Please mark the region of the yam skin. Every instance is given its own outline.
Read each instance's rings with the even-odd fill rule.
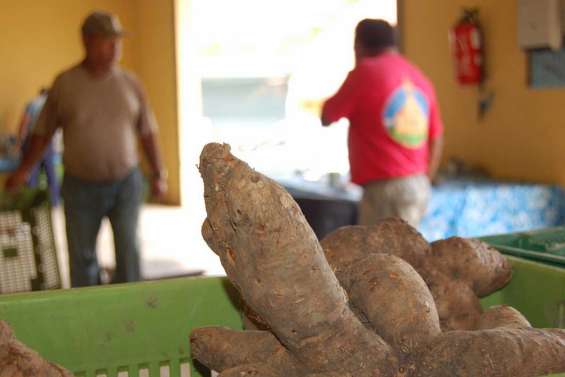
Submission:
[[[4,321],[0,321],[0,377],[70,377],[74,376],[70,372],[59,366],[45,360],[37,353],[16,339],[9,325]]]
[[[200,170],[205,184],[205,199],[208,216],[203,225],[203,236],[220,259],[230,279],[252,311],[268,325],[270,331],[234,331],[216,328],[196,329],[191,336],[192,355],[212,369],[221,370],[220,376],[309,377],[535,377],[549,372],[565,372],[565,329],[540,330],[529,328],[516,328],[512,321],[499,319],[510,310],[496,308],[486,312],[484,319],[494,329],[440,331],[439,308],[425,278],[434,275],[443,288],[440,294],[448,298],[462,289],[465,294],[456,303],[475,305],[478,294],[507,282],[508,274],[501,278],[492,266],[483,266],[480,260],[470,260],[484,277],[477,278],[457,265],[457,258],[443,257],[450,247],[473,249],[461,252],[480,258],[482,252],[472,253],[477,248],[484,250],[481,245],[456,241],[456,246],[441,243],[435,257],[433,249],[414,232],[396,220],[386,222],[376,237],[365,230],[351,227],[332,243],[325,239],[326,260],[320,245],[294,201],[278,184],[256,172],[232,155],[226,145],[212,144],[205,147],[201,156]],[[426,275],[428,260],[446,258],[445,266],[433,269]],[[377,251],[365,242],[374,237],[373,245],[380,245]],[[447,305],[448,313],[456,307]],[[418,259],[423,252],[428,257]]]
[[[339,279],[341,269],[346,269],[349,265],[370,254],[379,253],[394,255],[408,262],[414,269],[419,270],[424,259],[431,254],[431,248],[428,242],[409,224],[398,218],[390,218],[379,222],[375,225],[367,226],[355,225],[342,227],[328,234],[321,242],[326,257]]]
[[[238,331],[220,327],[206,327],[194,330],[191,336],[191,343],[192,353],[203,365],[212,366],[213,371],[222,372],[239,366],[259,364],[267,362],[272,367],[279,370],[287,370],[290,376],[299,374],[291,369],[296,367],[297,362],[271,333],[267,331]]]
[[[482,309],[479,299],[473,292],[471,287],[463,281],[454,280],[446,278],[445,275],[440,275],[434,280],[427,279],[428,285],[433,294],[439,315],[440,319],[440,323],[443,331],[460,330],[468,330],[477,329],[477,324],[482,314]]]
[[[418,377],[534,377],[565,371],[565,329],[524,329],[506,328],[489,330],[471,331],[454,331],[445,333],[441,336],[436,338],[422,349],[413,368],[416,372],[411,376]]]
[[[435,242],[430,246],[416,230],[400,219],[390,218],[371,226],[347,226],[332,232],[321,241],[327,259],[341,282],[343,278],[342,272],[349,265],[369,254],[390,254],[404,259],[421,275],[433,294],[438,310],[442,331],[476,329],[482,310],[479,303],[479,299],[505,286],[511,278],[511,264],[497,251],[479,240],[469,240],[457,237]]]
[[[199,169],[204,181],[204,192],[207,216],[202,229],[203,237],[214,252],[219,256],[229,278],[247,303],[261,318],[269,324],[273,333],[292,354],[311,371],[320,372],[341,370],[352,371],[368,367],[380,370],[379,375],[386,376],[396,369],[397,361],[390,347],[377,334],[368,331],[349,308],[346,294],[326,261],[318,240],[291,196],[277,183],[251,169],[247,164],[231,155],[229,145],[209,144],[202,151]]]
[[[239,304],[241,308],[241,316],[244,327],[244,329],[251,330],[270,330],[269,325],[242,300],[241,299]]]
[[[426,265],[422,274],[429,284],[438,305],[442,326],[446,330],[459,329],[464,330],[477,329],[482,312],[478,298],[484,297],[502,288],[510,281],[512,272],[510,263],[497,250],[478,240],[454,237],[438,241],[431,244],[432,252],[430,257],[426,261]],[[436,289],[436,287],[446,286],[457,283],[468,287],[457,291]],[[442,310],[440,303],[446,303],[449,310]]]
[[[431,244],[432,252],[431,259],[436,262],[438,270],[449,276],[450,274],[453,278],[465,281],[470,285],[477,296],[481,298],[486,296],[504,287],[511,280],[511,266],[507,259],[505,258],[495,249],[483,242],[475,239],[467,239],[459,237],[452,237],[447,239],[434,242]]]
[[[220,373],[218,377],[276,377],[280,375],[267,365],[259,363],[257,364],[245,365],[232,368]]]
[[[400,355],[408,355],[424,343],[441,333],[438,315],[433,298],[424,281],[412,267],[405,261],[395,256],[384,254],[372,254],[351,265],[347,274],[348,278],[342,284],[348,293],[352,305],[356,307],[361,312],[371,325],[374,331],[380,335]],[[394,300],[389,299],[392,292],[394,292]]]
[[[526,329],[532,327],[528,320],[516,309],[505,305],[500,305],[498,306],[494,306],[483,312],[479,320],[478,329],[511,328]]]

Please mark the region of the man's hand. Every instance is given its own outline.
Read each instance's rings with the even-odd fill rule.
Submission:
[[[156,175],[151,178],[151,194],[153,199],[159,202],[162,202],[168,190],[168,186],[167,181],[165,176],[160,175]]]
[[[430,182],[434,182],[436,179],[436,177],[439,167],[443,150],[443,135],[439,135],[433,140],[429,141],[429,158],[428,175]]]
[[[10,192],[16,191],[25,185],[32,170],[35,165],[42,157],[47,147],[51,140],[52,134],[48,136],[38,135],[31,135],[29,147],[25,154],[23,155],[19,166],[7,179],[5,183],[5,189]]]
[[[5,183],[5,189],[9,192],[13,192],[23,187],[26,183],[28,179],[29,173],[24,169],[19,168],[11,174],[7,179]]]
[[[167,173],[162,164],[160,150],[157,143],[157,138],[154,132],[141,135],[141,143],[151,170],[153,174],[150,179],[150,186],[152,199],[160,202],[163,201],[165,195],[168,189],[167,182]]]

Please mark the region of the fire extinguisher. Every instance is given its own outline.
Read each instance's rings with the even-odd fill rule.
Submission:
[[[481,84],[484,78],[484,61],[483,36],[478,19],[478,9],[465,9],[462,17],[450,32],[450,40],[455,63],[456,77],[459,83],[465,85],[472,85]]]

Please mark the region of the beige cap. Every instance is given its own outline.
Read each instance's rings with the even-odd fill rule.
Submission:
[[[123,36],[124,32],[118,17],[107,12],[101,11],[94,11],[86,17],[81,28],[82,35],[118,36]]]

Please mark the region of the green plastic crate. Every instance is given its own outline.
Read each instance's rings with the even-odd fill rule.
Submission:
[[[94,377],[101,374],[110,377],[136,376],[153,377],[160,376],[161,367],[169,367],[169,377],[189,376],[206,376],[206,371],[199,372],[192,363],[190,356],[189,335],[192,329],[203,326],[221,325],[240,330],[242,325],[233,289],[225,278],[196,277],[59,291],[51,291],[0,296],[0,317],[11,324],[18,338],[41,353],[45,357],[66,367],[80,376]],[[523,312],[536,327],[552,327],[562,324],[565,320],[561,309],[565,300],[565,269],[558,268],[517,258],[510,257],[514,270],[513,280],[506,288],[481,301],[485,307],[501,304],[511,305]]]
[[[45,190],[24,189],[13,194],[5,192],[0,192],[0,294],[61,288],[61,279],[59,269],[48,194]]]
[[[559,267],[507,255],[513,266],[513,274],[511,282],[503,289],[481,300],[481,304],[485,309],[491,306],[504,304],[509,305],[519,310],[530,322],[535,328],[565,328],[565,268]],[[554,377],[565,377],[565,373],[550,375]]]
[[[511,282],[503,289],[481,300],[484,308],[494,305],[506,304],[514,307],[524,314],[534,327],[541,328],[565,328],[565,269],[511,256],[506,257],[512,262],[513,274]]]
[[[78,377],[93,377],[103,375],[108,377],[137,376],[153,377],[163,375],[172,377],[205,376],[206,372],[200,373],[190,360],[189,335],[194,328],[215,325],[222,325],[237,329],[242,327],[241,319],[235,305],[236,296],[228,282],[222,278],[179,278],[174,279],[99,287],[0,296],[0,319],[6,320],[13,328],[17,338],[39,352],[42,356],[71,370]]]
[[[561,267],[565,268],[565,227],[556,227],[552,228],[548,228],[532,231],[507,234],[484,237],[480,238],[495,247],[505,254],[512,255]]]

